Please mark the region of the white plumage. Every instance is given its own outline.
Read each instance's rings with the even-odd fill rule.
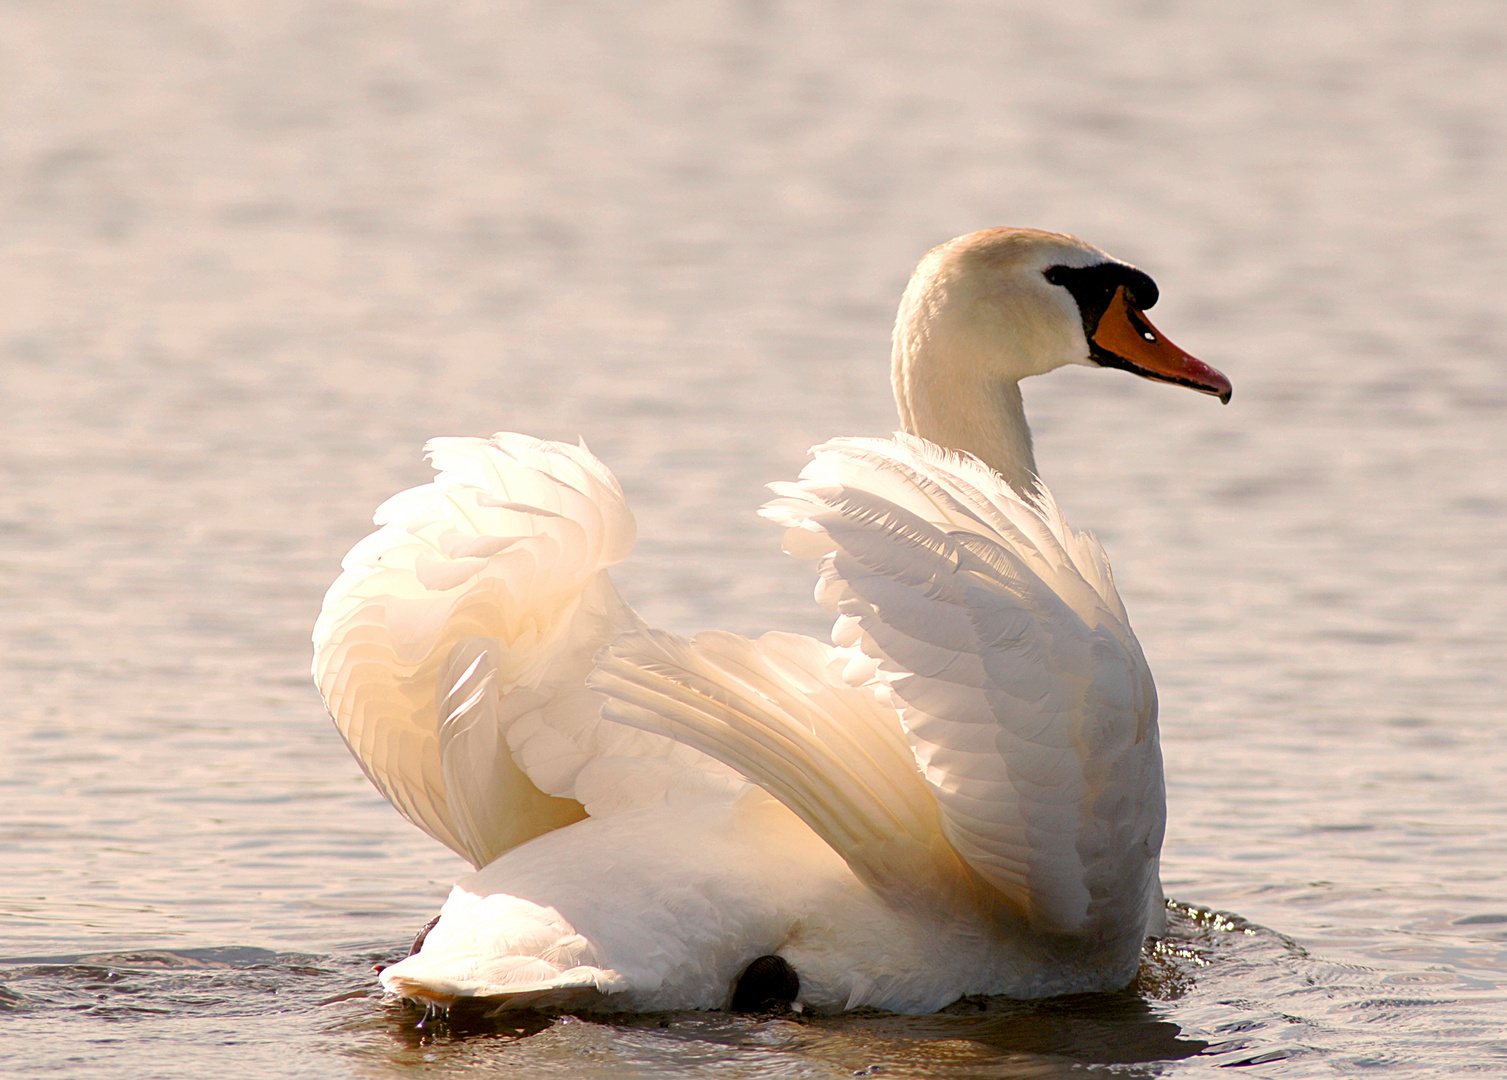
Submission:
[[[1135,974],[1142,938],[1161,923],[1158,859],[1165,813],[1153,682],[1098,543],[1072,530],[1035,476],[1015,380],[1066,362],[1102,362],[1229,396],[1222,375],[1134,352],[1108,328],[1103,281],[1131,295],[1145,276],[1070,237],[997,229],[957,240],[927,256],[906,294],[896,332],[895,388],[910,433],[891,440],[838,439],[817,448],[798,482],[778,485],[762,514],[786,528],[786,551],[818,563],[817,599],[837,614],[831,645],[797,635],[705,633],[689,641],[647,628],[615,592],[606,569],[629,554],[635,526],[614,477],[586,449],[512,434],[430,442],[436,480],[387,500],[373,533],[348,554],[315,629],[315,676],[337,726],[372,781],[407,818],[479,867],[456,886],[419,952],[381,973],[389,990],[442,1003],[473,995],[505,1005],[642,1009],[725,1007],[740,972],[757,955],[779,954],[796,970],[804,1005],[932,1010],[965,993],[1045,994],[1120,987]],[[998,403],[991,422],[1007,430],[933,444],[960,423],[937,404],[945,388],[972,407],[980,395]]]

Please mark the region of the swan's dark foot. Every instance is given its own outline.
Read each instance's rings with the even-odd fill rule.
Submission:
[[[417,934],[408,955],[412,956],[420,951],[429,933],[440,920],[441,916],[438,914],[428,921],[424,926]]]
[[[787,961],[776,955],[765,955],[756,958],[747,966],[735,983],[730,1006],[732,1011],[754,1013],[781,1009],[791,1004],[799,993],[799,976]]]
[[[441,916],[437,914],[420,930],[415,939],[408,955],[411,956],[420,951],[428,934],[438,922]],[[375,964],[371,970],[379,974],[391,965],[385,964]]]

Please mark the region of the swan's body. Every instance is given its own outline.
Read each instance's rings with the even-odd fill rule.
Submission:
[[[795,635],[677,637],[646,629],[613,589],[606,570],[631,548],[634,526],[613,476],[584,449],[512,435],[430,443],[437,481],[394,497],[377,512],[381,529],[351,551],[315,629],[315,675],[338,726],[373,782],[408,818],[481,868],[456,886],[420,950],[381,974],[388,990],[441,1003],[481,996],[510,1007],[725,1008],[739,975],[756,956],[779,955],[799,977],[798,1001],[810,1007],[929,1011],[971,992],[1031,997],[1124,986],[1163,914],[1157,867],[1165,813],[1154,686],[1097,543],[1071,530],[1036,478],[1017,380],[1068,363],[1101,363],[1229,397],[1225,379],[1158,337],[1138,311],[1156,300],[1149,277],[1072,238],[1024,230],[991,230],[945,244],[923,259],[900,307],[892,375],[906,436],[829,442],[763,512],[787,528],[786,550],[819,561],[818,599],[838,613],[833,646]]]

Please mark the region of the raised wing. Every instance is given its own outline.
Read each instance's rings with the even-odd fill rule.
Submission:
[[[935,799],[922,778],[894,710],[865,688],[850,686],[843,677],[849,660],[840,650],[800,635],[770,633],[755,641],[726,632],[705,632],[690,640],[648,629],[621,636],[600,657],[589,684],[610,697],[603,711],[609,719],[672,737],[721,760],[766,789],[799,816],[840,855],[867,886],[896,901],[968,909],[976,906],[977,891],[974,879],[942,836]]]
[[[433,482],[396,495],[376,511],[377,529],[348,554],[315,626],[313,674],[338,729],[372,782],[410,821],[480,867],[516,844],[592,813],[641,804],[681,788],[734,783],[725,768],[666,739],[600,722],[601,699],[583,681],[597,651],[619,633],[644,625],[614,590],[605,568],[627,556],[636,530],[614,476],[584,448],[505,433],[490,439],[436,439],[426,449],[439,474]]]
[[[844,439],[820,446],[798,483],[779,485],[764,514],[787,527],[786,550],[820,561],[819,601],[839,613],[833,641],[860,651],[871,664],[853,677],[870,676],[889,695],[939,811],[942,831],[961,858],[1041,930],[1075,934],[1145,916],[1157,891],[1157,864],[1165,816],[1154,685],[1098,544],[1069,528],[1047,494],[1026,501],[982,464],[906,435],[891,441]]]

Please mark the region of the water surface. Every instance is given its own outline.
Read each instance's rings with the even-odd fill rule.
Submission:
[[[0,1042],[21,1076],[397,1075],[507,1071],[567,1075],[1175,1075],[1229,1064],[1266,1077],[1507,1071],[1507,753],[1502,734],[1507,646],[1507,42],[1497,4],[1092,3],[1050,12],[1034,4],[665,3],[8,4],[0,8],[0,592],[5,739],[0,744]],[[1162,286],[1157,325],[1235,381],[1231,406],[1108,371],[1059,371],[1026,387],[1042,470],[1074,522],[1101,535],[1160,688],[1171,816],[1163,866],[1175,927],[1126,994],[1033,1005],[967,1002],[941,1017],[560,1019],[529,1035],[437,1028],[376,995],[369,967],[400,952],[465,867],[383,804],[345,752],[309,684],[307,635],[323,591],[381,499],[428,476],[418,450],[428,436],[514,430],[587,442],[618,472],[638,516],[641,541],[618,583],[652,625],[825,632],[808,573],[753,514],[765,483],[795,474],[808,446],[834,434],[888,432],[887,335],[895,301],[919,253],[956,233],[1007,222],[1072,231],[1148,269]]]

